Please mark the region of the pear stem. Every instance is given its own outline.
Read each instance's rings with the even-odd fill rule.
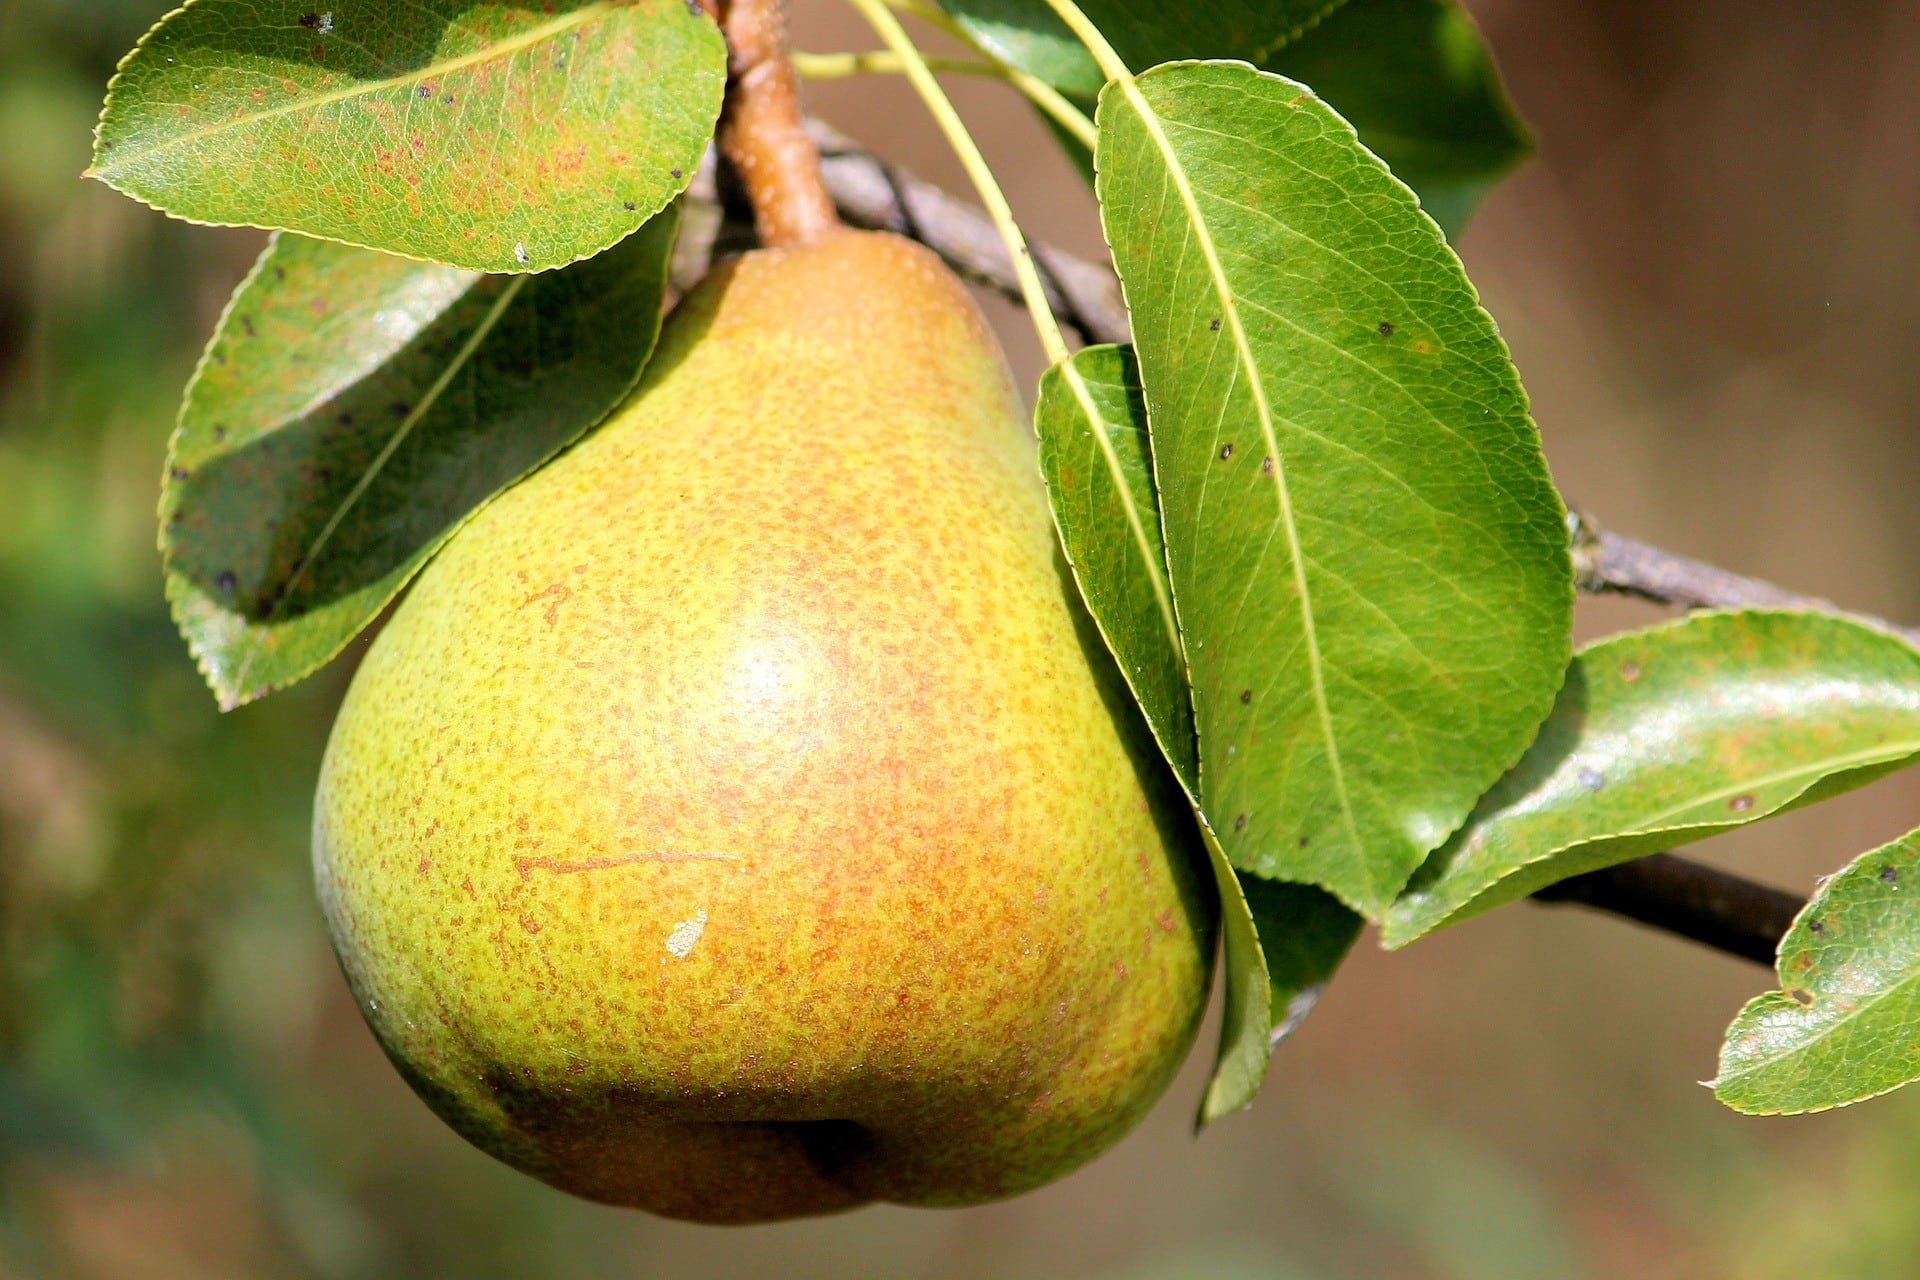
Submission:
[[[1071,355],[1066,340],[1051,309],[1030,250],[1002,190],[980,150],[921,53],[883,0],[850,0],[899,61],[904,74],[929,111],[976,188],[988,214],[1006,245],[1025,305],[1050,364],[1064,364]]]
[[[784,19],[780,0],[720,0],[720,21],[729,49],[729,82],[719,130],[719,147],[738,173],[752,206],[758,239],[768,247],[795,247],[819,241],[842,227],[821,175],[818,150],[805,131],[799,109],[795,72],[786,54]]]

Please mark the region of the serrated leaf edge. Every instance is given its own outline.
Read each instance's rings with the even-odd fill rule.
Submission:
[[[1659,837],[1687,837],[1675,843],[1689,843],[1781,814],[1803,799],[1820,782],[1920,753],[1920,739],[1902,740],[1883,749],[1853,753],[1842,767],[1824,770],[1802,787],[1766,809],[1749,811],[1727,821],[1644,826],[1553,846],[1503,873],[1484,878],[1455,909],[1410,933],[1395,926],[1391,908],[1381,921],[1380,940],[1386,951],[1399,950],[1425,936],[1505,905],[1505,901],[1473,909],[1489,892],[1527,870],[1580,848]],[[1798,614],[1841,622],[1905,645],[1900,638],[1880,628],[1840,615],[1808,610],[1754,608],[1731,610],[1701,610],[1652,626],[1603,638],[1575,655],[1580,659],[1615,644],[1689,626],[1713,618]],[[1793,773],[1784,771],[1708,793],[1706,799],[1732,796]],[[1653,822],[1681,808],[1692,808],[1703,800],[1668,809]],[[1629,854],[1622,862],[1641,855]]]
[[[387,246],[378,246],[347,237],[321,235],[275,224],[198,218],[179,214],[116,182],[99,169],[100,136],[107,117],[115,103],[115,93],[130,64],[145,51],[153,37],[181,13],[200,4],[203,0],[188,0],[156,22],[117,63],[93,130],[93,163],[80,176],[93,179],[154,212],[188,225],[210,227],[250,227],[279,234],[284,232],[415,261],[493,274],[522,275],[558,270],[599,255],[630,236],[674,202],[690,185],[697,167],[691,163],[680,166],[682,175],[661,201],[650,208],[635,207],[638,220],[632,228],[567,259],[527,266],[519,270],[508,269],[502,264],[487,268]],[[721,101],[718,92],[713,97],[711,114],[705,131],[710,139],[717,125]],[[611,0],[597,0],[601,11],[628,6]],[[718,86],[724,88],[724,76]]]

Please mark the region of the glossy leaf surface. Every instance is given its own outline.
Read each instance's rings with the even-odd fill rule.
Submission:
[[[1201,799],[1234,866],[1269,878],[1319,884],[1362,912],[1377,915],[1524,749],[1551,705],[1568,660],[1572,586],[1562,511],[1507,352],[1440,232],[1345,123],[1299,84],[1234,63],[1187,63],[1161,67],[1101,94],[1099,167],[1102,214],[1130,308],[1149,417],[1173,594],[1190,670],[1201,761]]]
[[[229,708],[301,678],[329,659],[376,616],[441,543],[484,501],[550,457],[609,412],[635,383],[657,337],[675,216],[670,209],[609,252],[561,271],[534,276],[484,275],[289,235],[278,236],[235,295],[187,394],[171,449],[161,506],[168,595],[181,630],[219,700]]]
[[[1731,1108],[1751,1114],[1793,1114],[1827,1109],[1870,1098],[1920,1079],[1920,831],[1864,855],[1826,884],[1803,911],[1781,943],[1777,967],[1782,989],[1749,1001],[1731,1026],[1720,1056],[1716,1095]]]
[[[115,76],[97,134],[92,176],[176,216],[197,222],[264,226],[488,272],[538,271],[590,256],[631,233],[685,187],[711,135],[724,84],[726,52],[716,27],[681,0],[559,0],[549,3],[466,0],[194,0],[151,30]]]
[[[1604,640],[1583,650],[1571,667],[1552,714],[1527,754],[1486,796],[1467,825],[1422,868],[1385,920],[1384,941],[1394,947],[1565,878],[1702,838],[1865,783],[1920,756],[1920,654],[1898,639],[1859,623],[1824,614],[1756,611],[1697,614],[1669,624]]]

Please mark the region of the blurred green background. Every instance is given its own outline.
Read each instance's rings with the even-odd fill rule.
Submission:
[[[1578,911],[1517,906],[1389,957],[1365,942],[1247,1113],[1193,1139],[1198,1061],[1143,1130],[1079,1176],[1017,1202],[963,1212],[877,1211],[752,1231],[690,1228],[569,1201],[472,1153],[413,1100],[372,1045],[335,970],[310,892],[306,837],[313,772],[348,664],[237,714],[218,716],[165,616],[152,532],[157,480],[180,386],[260,236],[175,224],[79,178],[100,93],[115,61],[168,5],[150,0],[0,0],[0,1277],[666,1276],[1286,1280],[1716,1277],[1910,1278],[1920,1267],[1920,1091],[1823,1117],[1765,1122],[1726,1114],[1703,1088],[1725,1020],[1768,981],[1761,971]],[[1920,8],[1907,0],[1773,3],[1486,0],[1474,5],[1543,144],[1541,158],[1491,199],[1461,249],[1518,355],[1563,489],[1613,526],[1911,622],[1919,615],[1920,471]],[[1704,854],[1803,890],[1858,851],[1920,822],[1920,784],[1899,776],[1855,796],[1706,846]],[[1099,244],[1088,201],[1030,118],[989,84],[955,86],[1035,230],[1088,252]],[[821,85],[822,113],[957,191],[964,185],[898,84]],[[872,44],[830,0],[800,0],[796,40],[818,51]],[[1583,635],[1652,619],[1651,608],[1585,604]],[[998,310],[1017,362],[1037,368],[1022,322]]]

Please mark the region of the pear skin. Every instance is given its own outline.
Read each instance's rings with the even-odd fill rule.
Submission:
[[[1189,815],[1080,606],[1058,553],[1031,440],[1001,352],[962,285],[924,248],[888,234],[842,231],[804,248],[758,250],[721,267],[675,309],[641,387],[600,429],[479,513],[425,570],[358,670],[332,733],[319,783],[313,843],[319,893],[347,979],[382,1046],[424,1100],[466,1138],[520,1170],[582,1197],[707,1222],[760,1222],[880,1201],[948,1207],[1008,1197],[1062,1176],[1117,1141],[1162,1093],[1190,1047],[1206,999],[1216,908]]]

